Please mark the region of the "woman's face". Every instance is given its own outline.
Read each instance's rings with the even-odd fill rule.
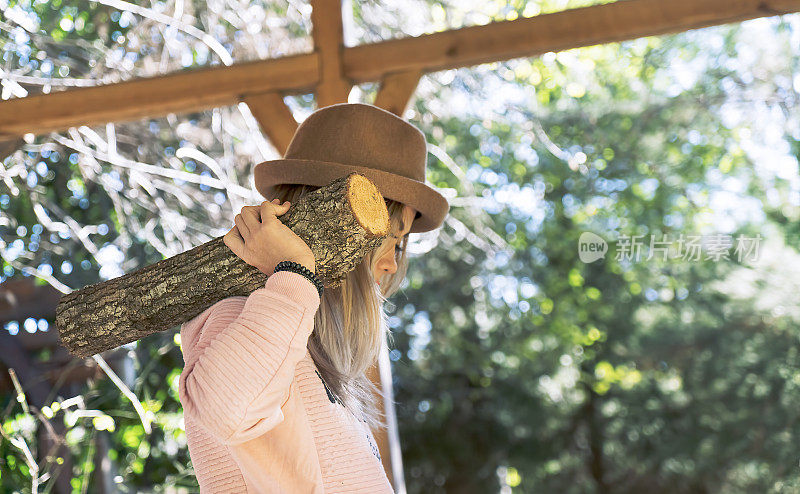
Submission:
[[[374,277],[377,283],[380,284],[381,278],[387,275],[397,272],[396,249],[400,244],[403,236],[407,234],[411,228],[413,220],[416,214],[416,210],[406,205],[404,206],[402,224],[399,231],[395,225],[389,236],[385,239],[383,244],[379,251],[385,249],[383,254],[378,260],[375,268]]]

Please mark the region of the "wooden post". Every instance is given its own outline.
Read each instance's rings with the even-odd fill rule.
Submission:
[[[344,46],[343,39],[342,6],[341,0],[312,0],[312,33],[315,51],[318,55],[319,69],[319,83],[316,89],[317,107],[320,108],[334,104],[347,102],[349,93],[352,86],[343,76],[342,53]]]
[[[395,494],[405,494],[406,490],[405,486],[401,447],[399,440],[399,433],[394,403],[393,383],[388,345],[384,339],[377,364],[369,369],[367,375],[382,392],[379,403],[381,412],[386,416],[387,428],[379,431],[373,431],[381,456],[381,460],[388,478],[392,484]]]

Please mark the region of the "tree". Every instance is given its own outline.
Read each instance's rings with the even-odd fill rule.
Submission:
[[[429,140],[440,144],[472,184],[457,180],[442,164],[435,176],[482,207],[480,219],[509,242],[512,252],[485,259],[482,245],[445,232],[439,236],[447,254],[422,256],[411,266],[408,299],[395,310],[396,370],[401,436],[411,492],[492,492],[505,482],[524,492],[775,492],[797,485],[798,479],[789,468],[797,451],[789,445],[798,434],[794,412],[782,405],[794,391],[787,379],[797,374],[791,328],[797,316],[779,302],[755,304],[764,292],[796,293],[796,277],[774,275],[798,260],[796,249],[771,242],[792,231],[786,218],[776,224],[741,221],[728,233],[718,217],[709,222],[709,196],[725,191],[729,177],[746,184],[737,196],[738,204],[767,204],[767,188],[754,172],[759,163],[742,151],[741,130],[757,118],[764,94],[773,94],[772,81],[787,77],[779,62],[757,82],[742,82],[764,66],[747,67],[738,54],[751,31],[730,26],[579,50],[488,68],[523,88],[496,103],[497,113],[484,107],[426,124]],[[668,260],[646,259],[647,245],[639,261],[622,258],[619,241],[626,235],[653,235],[656,240],[718,233],[767,240],[762,256],[783,259],[779,264],[731,259],[675,259],[675,243]],[[416,104],[421,115],[440,99],[457,100],[456,87],[480,99],[483,93],[504,94],[490,72],[476,75],[462,71]],[[578,238],[587,230],[619,243],[605,258],[589,265],[578,260]],[[670,62],[703,59],[696,82],[683,89],[670,86]],[[774,23],[776,53],[796,61],[797,54],[788,50],[784,23]],[[462,224],[477,225],[465,207],[452,213]],[[749,290],[743,298],[730,289],[744,280]],[[791,101],[766,101],[796,113]],[[797,209],[777,200],[787,217]],[[740,123],[727,128],[731,110]]]

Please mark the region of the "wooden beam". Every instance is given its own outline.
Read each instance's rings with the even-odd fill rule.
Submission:
[[[46,404],[46,401],[51,388],[50,384],[42,380],[28,354],[14,337],[3,329],[0,334],[0,366],[4,366],[4,372],[7,376],[7,369],[14,369],[30,404],[40,407]]]
[[[60,387],[55,391],[59,391],[72,384],[84,385],[89,378],[98,379],[105,378],[105,374],[93,359],[87,358],[82,360],[74,357],[65,348],[61,347],[53,352],[54,357],[45,362],[33,362],[37,369],[38,380],[46,383],[53,390],[58,382]],[[0,395],[13,390],[13,386],[7,373],[3,369],[7,353],[13,351],[12,347],[0,349]],[[119,373],[120,362],[124,359],[128,349],[121,347],[104,353],[104,357],[115,372]],[[30,354],[25,353],[21,345],[17,345],[30,360]],[[15,336],[6,335],[10,338],[17,339],[19,335]]]
[[[23,349],[30,353],[37,352],[46,348],[56,349],[60,348],[64,348],[57,330],[52,321],[47,332],[39,331],[33,333],[29,333],[25,330],[21,328],[15,337]],[[53,306],[53,316],[40,316],[48,319],[51,321],[54,319],[55,306]]]
[[[415,37],[411,37],[349,48],[344,51],[345,74],[355,83],[378,80],[386,73],[416,69],[431,72],[521,57],[529,57],[574,48],[678,32],[761,17],[797,12],[800,8],[800,0],[623,0],[612,3],[573,9],[510,21],[496,22],[481,26],[474,26]]]
[[[531,57],[547,52],[664,34],[800,11],[800,0],[621,0],[614,3],[574,9],[511,21],[505,21],[343,49],[342,58],[344,76],[350,84],[381,80],[385,74],[418,70],[425,73],[521,57]],[[284,94],[312,93],[319,80],[319,56],[317,52],[290,57],[238,64],[229,67],[201,69],[91,88],[80,88],[0,102],[0,139],[29,133],[40,134],[79,125],[97,125],[107,122],[162,116],[169,113],[197,111],[217,106],[235,104],[246,94],[278,91]]]
[[[382,79],[380,88],[375,99],[374,105],[391,112],[401,117],[406,111],[422,75],[421,70],[411,70],[411,71],[389,74]]]
[[[0,326],[13,320],[21,323],[28,318],[38,318],[53,319],[55,315],[55,310],[62,293],[49,285],[36,285],[31,277],[7,280],[0,285]],[[26,332],[20,328],[21,333]]]
[[[286,105],[281,94],[275,91],[265,93],[245,95],[244,101],[248,106],[264,132],[279,152],[283,156],[293,137],[298,125],[291,111]]]
[[[320,108],[334,104],[347,102],[352,85],[343,77],[342,58],[342,53],[344,46],[343,38],[342,5],[341,0],[311,0],[312,10],[311,16],[312,24],[312,34],[314,42],[314,50],[318,54],[319,70],[319,83],[316,90],[317,102],[317,107]]]
[[[18,137],[14,138],[0,141],[0,160],[4,159],[22,147],[25,143],[24,139]]]
[[[93,87],[74,89],[10,100],[0,103],[0,139],[30,133],[40,134],[81,125],[99,125],[111,121],[127,121],[150,117],[157,117],[172,113],[184,113],[240,103],[244,94],[261,93],[272,90],[290,90],[302,93],[312,92],[317,82],[318,63],[316,54],[304,54],[296,56],[238,64],[230,66],[189,70],[167,75]]]

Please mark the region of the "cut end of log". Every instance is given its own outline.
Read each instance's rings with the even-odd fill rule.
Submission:
[[[369,235],[384,236],[389,233],[390,221],[384,198],[380,192],[370,180],[361,174],[353,173],[348,178],[348,202],[352,209],[353,215],[359,223]]]

